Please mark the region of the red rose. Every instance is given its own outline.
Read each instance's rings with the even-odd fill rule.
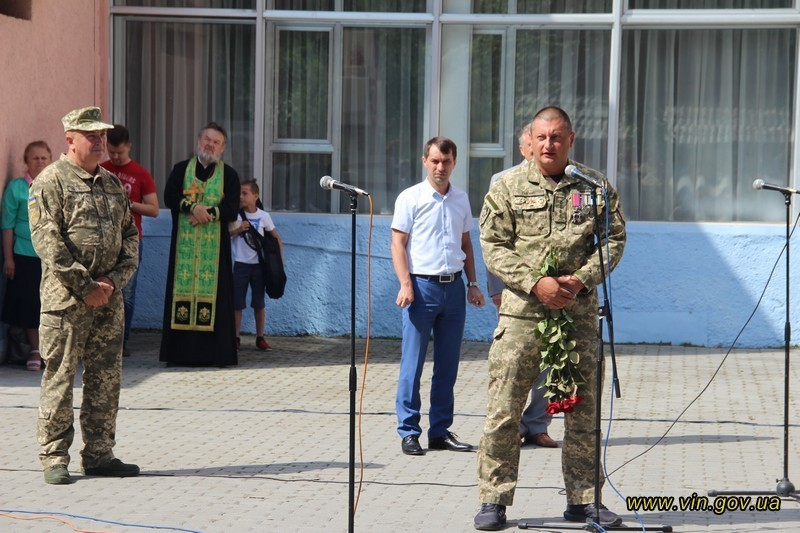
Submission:
[[[560,404],[560,408],[561,412],[570,413],[574,411],[574,407],[582,401],[583,397],[579,396],[572,396],[561,400]]]
[[[556,401],[548,404],[546,411],[548,414],[553,415],[562,412],[562,407],[560,403]]]

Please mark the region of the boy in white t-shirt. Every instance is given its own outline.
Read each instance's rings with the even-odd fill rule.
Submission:
[[[232,238],[234,303],[236,335],[236,349],[240,348],[240,332],[242,311],[246,306],[246,296],[248,285],[251,289],[251,305],[253,309],[256,323],[256,348],[268,352],[271,348],[264,338],[265,322],[265,287],[257,252],[245,242],[245,234],[251,226],[262,236],[267,232],[277,239],[280,248],[281,258],[283,258],[282,241],[269,214],[256,206],[259,196],[259,188],[255,180],[241,183],[240,204],[245,214],[245,219],[239,214],[237,221],[229,232]]]

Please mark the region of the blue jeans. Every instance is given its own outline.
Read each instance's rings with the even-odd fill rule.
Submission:
[[[412,276],[414,300],[403,312],[403,326],[402,351],[396,401],[396,409],[398,420],[398,434],[403,438],[410,435],[421,435],[420,416],[420,380],[431,333],[434,339],[433,359],[434,363],[431,387],[428,438],[444,437],[453,421],[454,405],[454,387],[457,377],[466,312],[466,296],[465,285],[461,279],[448,283],[434,282]]]
[[[136,270],[126,286],[122,289],[122,293],[124,305],[124,340],[125,344],[129,340],[135,305],[135,294],[138,276],[138,266]],[[141,264],[142,252],[142,242],[140,239],[138,247],[139,259],[139,265]]]

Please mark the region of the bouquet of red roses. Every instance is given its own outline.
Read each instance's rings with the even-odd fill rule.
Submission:
[[[586,383],[578,368],[580,356],[575,350],[577,342],[570,338],[574,327],[572,315],[565,309],[546,309],[545,318],[538,323],[533,335],[540,340],[540,351],[541,355],[540,372],[549,371],[544,385],[546,389],[545,396],[549,401],[546,411],[550,414],[573,411],[575,406],[583,399],[577,395],[578,387]],[[551,246],[539,272],[544,276],[559,276],[559,253]]]

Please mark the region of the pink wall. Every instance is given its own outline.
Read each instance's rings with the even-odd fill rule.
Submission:
[[[92,105],[100,106],[105,115],[109,115],[109,2],[105,0],[22,0],[31,4],[31,20],[23,20],[0,14],[0,128],[0,192],[8,179],[19,176],[24,172],[23,151],[28,142],[41,139],[50,145],[55,158],[64,151],[65,143],[60,118],[72,109]]]

